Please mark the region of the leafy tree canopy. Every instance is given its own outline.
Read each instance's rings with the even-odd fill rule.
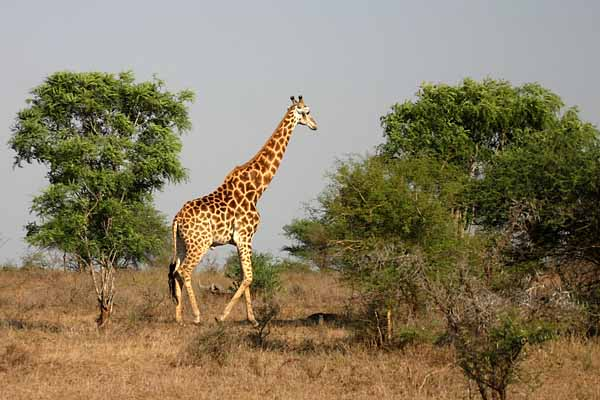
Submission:
[[[461,216],[481,227],[494,230],[505,229],[519,221],[518,244],[519,258],[539,259],[545,255],[565,254],[580,255],[600,264],[600,254],[592,255],[598,235],[598,219],[592,205],[598,200],[598,178],[600,157],[598,130],[590,124],[581,121],[575,108],[565,109],[559,96],[535,83],[513,86],[509,82],[487,79],[480,82],[466,78],[460,85],[423,84],[415,100],[393,105],[391,112],[381,118],[386,140],[379,148],[380,154],[389,160],[418,158],[424,155],[454,166],[470,177],[457,198],[462,207]]]
[[[286,237],[293,241],[292,245],[283,247],[283,250],[288,252],[291,255],[302,259],[311,263],[320,270],[323,270],[332,267],[331,253],[329,241],[331,237],[328,231],[327,226],[315,220],[305,219],[294,219],[291,223],[283,227],[284,233]]]
[[[446,166],[431,158],[423,157],[389,162],[377,156],[364,159],[351,159],[339,164],[337,170],[330,176],[331,182],[318,199],[322,211],[322,222],[328,225],[334,237],[343,240],[365,239],[375,237],[394,237],[406,241],[424,244],[430,243],[430,239],[437,236],[436,231],[440,229],[446,229],[446,218],[456,201],[456,196],[461,187],[461,173],[457,169]]]
[[[432,257],[439,259],[446,266],[450,260],[447,252],[454,247],[460,230],[452,212],[459,205],[458,196],[462,190],[465,174],[458,169],[428,157],[389,161],[379,157],[362,158],[352,158],[339,163],[336,170],[330,174],[330,183],[318,198],[316,206],[310,218],[296,220],[285,228],[287,234],[296,244],[285,249],[291,254],[312,259],[320,259],[326,255],[330,267],[349,270],[349,259],[355,259],[356,254],[351,249],[362,252],[371,246],[363,243],[391,242],[404,244],[397,246],[406,249],[421,247]]]
[[[16,153],[15,165],[37,162],[48,167],[47,177],[50,185],[33,200],[32,210],[40,220],[27,225],[27,240],[34,245],[58,249],[78,256],[82,261],[103,263],[138,261],[157,251],[157,246],[164,241],[164,218],[152,207],[152,193],[163,188],[167,182],[179,182],[187,176],[178,159],[181,143],[178,135],[191,127],[185,104],[193,101],[193,92],[186,90],[174,94],[165,90],[163,81],[156,78],[148,82],[136,83],[132,72],[127,72],[116,75],[98,72],[81,73],[59,72],[48,77],[44,83],[33,89],[26,108],[18,113],[9,145]]]
[[[567,255],[581,257],[600,265],[600,216],[597,205],[600,198],[600,137],[597,130],[591,124],[582,122],[573,109],[565,113],[555,128],[530,134],[520,146],[513,146],[496,156],[491,162],[485,177],[472,183],[467,195],[478,211],[477,222],[486,228],[499,228],[511,223],[519,225],[519,229],[526,235],[520,238],[521,244],[531,245],[528,253],[521,256],[538,258],[548,255]]]
[[[547,129],[557,124],[563,103],[557,95],[537,84],[531,83],[518,87],[512,86],[509,82],[489,79],[479,82],[466,78],[461,84],[455,86],[444,84],[423,84],[416,95],[416,100],[394,105],[391,112],[381,118],[382,125],[386,142],[380,146],[380,153],[388,157],[409,157],[423,154],[457,166],[473,174],[480,164],[488,162],[495,153],[514,143],[520,143],[531,133]]]

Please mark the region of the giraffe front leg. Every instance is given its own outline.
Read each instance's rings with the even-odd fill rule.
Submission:
[[[223,314],[218,319],[218,321],[224,321],[230,313],[233,307],[238,301],[242,294],[245,295],[248,320],[256,327],[258,324],[254,316],[254,315],[251,303],[250,288],[253,278],[251,259],[252,250],[250,244],[246,243],[237,243],[239,258],[240,256],[240,262],[243,274],[243,279],[241,284],[232,298],[225,308]]]
[[[247,317],[251,324],[256,328],[259,324],[256,319],[253,310],[251,299],[250,289],[249,287],[244,291],[245,299],[246,303]]]

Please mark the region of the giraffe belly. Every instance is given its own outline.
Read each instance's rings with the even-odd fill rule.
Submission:
[[[227,244],[233,244],[233,240],[231,235],[229,239],[228,239],[224,236],[217,236],[219,237],[214,237],[213,240],[211,247],[216,247]]]
[[[212,239],[213,243],[212,246],[214,247],[222,245],[227,244],[233,243],[233,228],[232,224],[220,224],[213,226]]]

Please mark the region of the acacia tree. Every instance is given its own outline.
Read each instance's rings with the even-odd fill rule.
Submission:
[[[531,133],[545,130],[556,125],[559,119],[559,113],[563,105],[559,96],[535,83],[529,83],[522,86],[512,86],[509,82],[487,79],[479,82],[467,78],[460,84],[455,86],[444,84],[423,84],[416,95],[416,100],[393,105],[391,111],[380,119],[386,140],[379,148],[381,155],[393,158],[403,158],[421,155],[426,155],[462,168],[472,175],[477,175],[478,169],[485,165],[496,154],[513,144],[518,144]]]
[[[191,128],[185,104],[193,101],[193,92],[186,90],[173,94],[165,90],[163,81],[156,78],[149,82],[135,83],[133,73],[127,72],[117,75],[98,72],[83,73],[57,72],[48,77],[44,83],[33,89],[26,108],[18,112],[9,145],[16,153],[15,165],[37,162],[47,167],[48,187],[33,199],[31,210],[39,218],[27,225],[26,239],[31,245],[58,250],[74,257],[90,271],[96,290],[100,311],[99,326],[107,321],[112,310],[114,294],[114,269],[147,260],[162,249],[166,235],[165,219],[153,206],[153,193],[163,188],[167,182],[178,182],[185,178],[185,172],[178,159],[181,143],[178,135]]]
[[[461,84],[454,86],[443,84],[424,84],[417,93],[416,100],[394,105],[389,113],[381,118],[386,140],[379,148],[381,155],[389,159],[408,159],[425,155],[463,170],[471,179],[462,194],[463,217],[467,215],[483,228],[500,229],[505,226],[516,206],[523,210],[522,219],[530,219],[523,226],[536,251],[528,253],[528,258],[538,258],[559,253],[583,257],[600,265],[597,239],[600,219],[593,205],[598,199],[598,174],[600,162],[600,143],[598,130],[590,124],[580,120],[576,108],[565,109],[560,97],[537,84],[512,85],[508,82],[488,79],[481,82],[465,79]]]
[[[519,146],[514,146],[499,154],[491,162],[485,177],[473,183],[468,197],[477,207],[479,223],[488,228],[496,228],[506,225],[516,204],[520,209],[520,220],[526,239],[520,241],[528,245],[528,251],[521,250],[515,261],[552,256],[581,258],[600,266],[600,213],[596,210],[600,196],[600,135],[595,127],[580,120],[575,110],[568,110],[562,117],[555,128],[533,133]]]
[[[329,242],[330,238],[330,234],[327,230],[327,225],[323,224],[318,221],[307,219],[294,219],[291,223],[283,226],[284,235],[294,243],[281,249],[287,252],[291,255],[309,262],[322,271],[330,268],[334,268],[332,257],[332,248]]]
[[[336,170],[330,174],[329,184],[321,194],[308,220],[294,220],[291,226],[297,228],[307,227],[307,234],[298,229],[289,232],[301,232],[291,237],[297,242],[294,246],[310,257],[318,257],[321,248],[316,247],[309,232],[316,231],[325,236],[318,239],[324,244],[332,266],[341,272],[341,276],[359,295],[352,297],[361,323],[355,325],[358,336],[376,345],[386,345],[393,337],[392,322],[401,318],[404,310],[412,316],[423,309],[423,293],[419,286],[420,273],[446,274],[463,251],[459,241],[460,231],[451,211],[455,204],[464,174],[459,169],[425,156],[390,161],[376,156],[364,158],[352,158],[338,163]]]

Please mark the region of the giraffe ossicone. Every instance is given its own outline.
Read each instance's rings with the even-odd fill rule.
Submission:
[[[254,325],[258,325],[252,309],[250,287],[253,278],[251,261],[252,249],[252,239],[261,219],[255,205],[270,183],[280,164],[294,129],[299,124],[304,125],[313,130],[317,130],[317,125],[302,97],[298,96],[297,100],[292,96],[292,102],[278,126],[260,150],[246,163],[233,169],[216,190],[205,196],[186,202],[175,216],[172,224],[173,246],[173,256],[169,271],[169,285],[172,297],[176,305],[176,320],[182,323],[182,285],[186,289],[196,324],[200,322],[200,314],[191,282],[192,273],[206,252],[212,247],[231,243],[237,247],[243,274],[242,282],[217,321],[224,321],[241,296],[245,296],[247,318]]]

